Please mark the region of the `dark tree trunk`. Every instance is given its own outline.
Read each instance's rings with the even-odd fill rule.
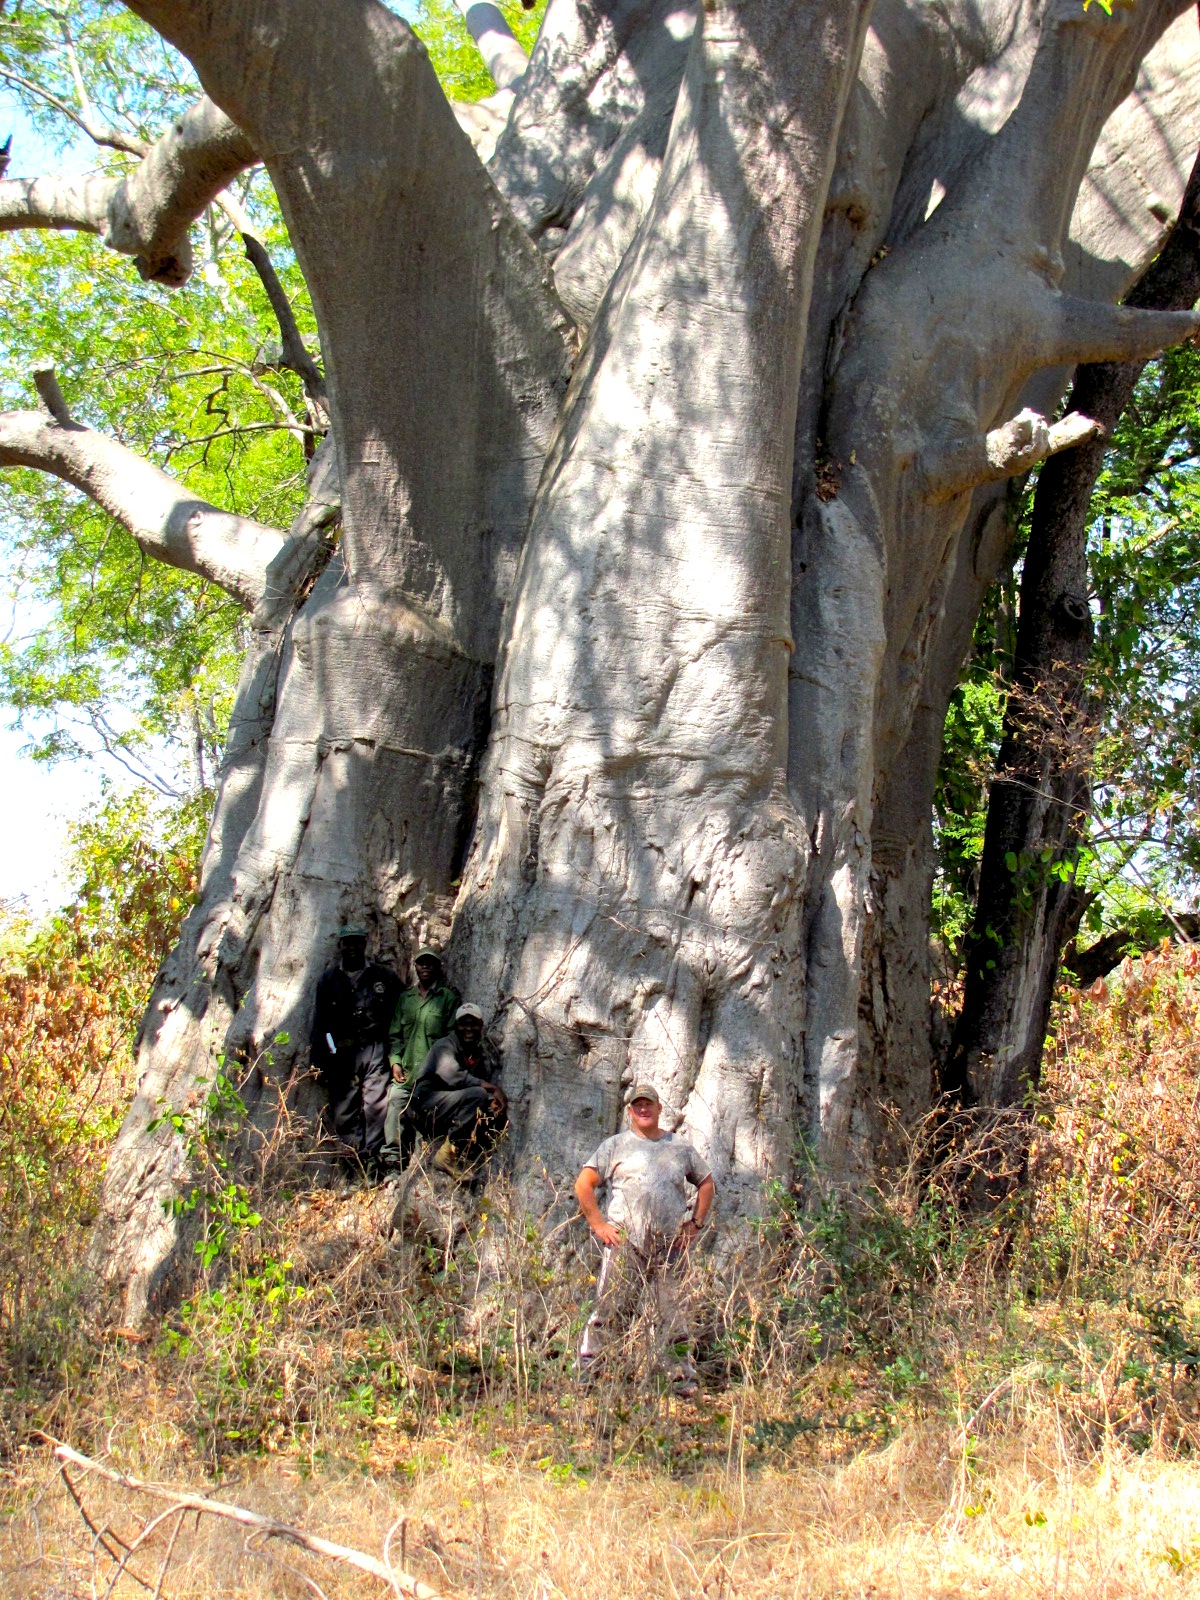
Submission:
[[[1062,950],[1076,931],[1083,907],[1073,876],[1089,813],[1097,718],[1084,681],[1094,633],[1089,598],[1087,539],[1091,499],[1106,453],[1102,438],[1050,457],[1040,469],[1021,586],[1013,681],[990,797],[975,920],[967,946],[964,999],[942,1084],[946,1093],[970,1103],[1001,1107],[1016,1106],[1039,1080],[1043,1047]],[[1155,310],[1190,308],[1200,293],[1200,161],[1189,178],[1179,218],[1162,252],[1127,297],[1125,304]],[[1144,362],[1085,365],[1077,373],[1067,408],[1099,421],[1110,434],[1132,396]]]

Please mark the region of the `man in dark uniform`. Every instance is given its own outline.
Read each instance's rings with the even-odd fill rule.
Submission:
[[[347,1147],[353,1159],[368,1166],[376,1164],[383,1141],[387,1091],[392,1078],[387,1057],[388,1030],[401,988],[399,978],[387,966],[366,959],[367,934],[363,927],[344,926],[338,930],[339,960],[321,976],[317,986],[311,1044],[311,1060],[329,1097],[334,1133]]]
[[[413,961],[416,982],[402,991],[390,1026],[389,1059],[393,1078],[388,1091],[382,1159],[386,1171],[396,1175],[406,1167],[418,1135],[410,1110],[415,1081],[433,1045],[452,1031],[460,997],[459,992],[446,982],[439,952],[431,945],[420,946]]]
[[[507,1099],[495,1080],[500,1070],[495,1052],[483,1036],[483,1017],[479,1007],[469,1003],[457,1008],[453,1030],[432,1047],[414,1083],[411,1114],[416,1127],[428,1138],[441,1141],[432,1166],[461,1182],[469,1181],[507,1126]]]

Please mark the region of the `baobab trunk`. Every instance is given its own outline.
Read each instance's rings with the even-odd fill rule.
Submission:
[[[518,1146],[561,1173],[616,1123],[623,1083],[656,1081],[670,1113],[705,1145],[730,1203],[769,1172],[787,1170],[799,1127],[805,966],[798,937],[810,843],[786,785],[790,456],[811,274],[842,107],[860,51],[867,6],[712,6],[698,22],[654,199],[591,330],[530,526],[500,675],[478,835],[455,930],[472,988],[503,1021]]]
[[[469,844],[476,766],[485,736],[500,623],[534,489],[569,372],[569,329],[538,255],[494,190],[444,97],[419,39],[380,5],[329,7],[316,1],[270,8],[151,5],[137,8],[191,56],[205,85],[265,154],[319,317],[336,441],[342,534],[336,554],[272,638],[269,682],[244,681],[243,694],[263,700],[253,783],[239,782],[236,808],[221,797],[201,894],[181,944],[161,977],[139,1040],[139,1092],[111,1159],[94,1256],[129,1288],[135,1315],[153,1300],[175,1261],[178,1221],[162,1206],[186,1175],[187,1157],[168,1126],[147,1131],[163,1111],[194,1101],[224,1056],[285,1080],[304,1047],[312,991],[340,921],[366,920],[384,957],[393,961],[442,914]],[[321,60],[323,76],[304,82],[312,61]]]

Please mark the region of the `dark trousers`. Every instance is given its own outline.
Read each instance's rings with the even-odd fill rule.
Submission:
[[[363,1120],[363,1134],[362,1151],[365,1160],[374,1160],[379,1157],[384,1141],[384,1129],[388,1089],[392,1081],[386,1043],[380,1042],[363,1048],[359,1054],[360,1061],[370,1051],[370,1059],[364,1063],[362,1082]]]
[[[386,1045],[382,1040],[361,1045],[356,1052],[350,1070],[342,1075],[327,1072],[325,1078],[326,1091],[329,1097],[330,1116],[334,1133],[359,1160],[372,1160],[377,1157],[383,1142],[387,1093],[391,1078]]]
[[[491,1149],[507,1125],[507,1114],[493,1112],[490,1093],[481,1087],[435,1091],[424,1098],[415,1118],[419,1131],[432,1140],[449,1139],[456,1150],[470,1154],[483,1154]]]

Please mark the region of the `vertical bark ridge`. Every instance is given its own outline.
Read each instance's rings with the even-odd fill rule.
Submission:
[[[628,130],[654,104],[664,100],[668,118],[678,90],[694,8],[693,0],[550,0],[510,117],[489,165],[494,180],[531,236],[552,249],[560,243],[591,183]]]
[[[732,1196],[791,1158],[804,979],[792,929],[809,846],[785,796],[789,495],[796,394],[813,259],[838,127],[869,7],[751,4],[707,7],[690,58],[654,200],[580,360],[559,445],[536,505],[498,686],[485,806],[455,932],[475,953],[474,983],[492,1006],[504,1005],[521,1139],[555,1167],[578,1161],[597,1132],[612,1128],[621,1081],[648,1074],[720,1169]],[[596,1063],[592,1103],[563,1105],[561,1074],[583,1059]]]

